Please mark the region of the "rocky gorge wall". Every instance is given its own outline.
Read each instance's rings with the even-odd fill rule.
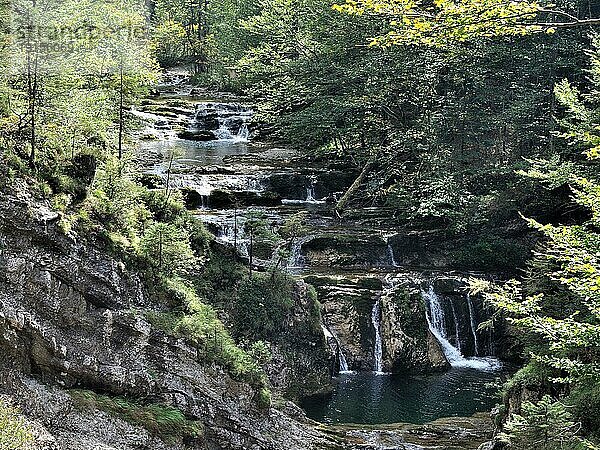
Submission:
[[[112,449],[158,449],[167,448],[238,449],[319,448],[330,440],[314,429],[291,403],[281,404],[294,418],[274,408],[261,409],[256,406],[254,390],[247,384],[235,381],[217,366],[202,364],[196,348],[151,326],[140,312],[153,307],[138,276],[92,242],[72,234],[64,235],[57,227],[58,216],[45,205],[31,198],[25,186],[14,186],[11,194],[0,193],[0,392],[9,395],[40,428],[45,445],[37,448],[80,450],[93,448]],[[188,418],[201,424],[203,434],[172,444],[165,443],[149,432],[100,411],[81,412],[69,393],[71,388],[88,389],[102,394],[123,396],[154,404],[164,404],[176,408]]]
[[[399,272],[392,274],[372,274],[356,272],[340,273],[327,276],[307,275],[304,280],[315,285],[322,305],[323,321],[334,335],[350,371],[373,371],[375,366],[375,354],[376,326],[380,331],[382,368],[383,372],[418,374],[439,372],[448,369],[450,365],[438,338],[431,331],[428,317],[431,313],[425,294],[426,289],[432,289],[439,298],[443,316],[443,334],[460,352],[463,357],[501,355],[510,356],[514,351],[503,327],[485,331],[479,329],[479,324],[488,319],[490,313],[485,307],[480,297],[470,297],[467,293],[467,281],[464,276],[435,273]],[[373,311],[376,301],[379,305],[379,323],[373,323]]]

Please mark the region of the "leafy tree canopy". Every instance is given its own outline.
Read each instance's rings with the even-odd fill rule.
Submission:
[[[386,46],[398,44],[423,44],[433,46],[443,46],[480,37],[523,35],[531,33],[553,33],[559,28],[600,25],[600,18],[588,18],[582,19],[553,5],[544,2],[526,1],[480,0],[436,0],[429,2],[406,0],[347,0],[342,4],[338,4],[333,7],[339,11],[361,16],[372,15],[389,18],[389,32],[371,39],[371,44]]]

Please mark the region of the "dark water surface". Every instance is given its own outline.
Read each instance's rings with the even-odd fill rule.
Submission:
[[[420,424],[444,417],[459,416],[469,416],[477,412],[489,411],[499,402],[498,391],[502,375],[502,371],[483,371],[471,368],[452,367],[447,373],[426,376],[380,375],[369,373],[342,374],[338,377],[339,382],[333,394],[326,396],[314,396],[303,399],[301,405],[311,419],[326,423],[344,423],[381,424],[401,422]]]

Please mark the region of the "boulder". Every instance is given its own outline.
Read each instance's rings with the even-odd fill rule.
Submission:
[[[429,331],[425,313],[425,304],[418,289],[404,285],[400,285],[387,290],[381,298],[382,321],[381,328],[383,350],[384,370],[396,373],[429,373],[447,370],[450,366],[437,339]]]
[[[207,141],[216,140],[217,136],[212,132],[208,130],[185,130],[178,133],[178,137],[181,139],[195,141]]]

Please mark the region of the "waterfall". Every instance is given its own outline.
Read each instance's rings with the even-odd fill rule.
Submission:
[[[310,182],[310,186],[306,188],[306,202],[316,202],[316,198],[315,188],[316,180],[312,177],[311,176]]]
[[[243,143],[248,142],[250,134],[248,126],[248,122],[253,115],[253,111],[249,108],[236,103],[223,103],[205,102],[196,104],[196,109],[193,120],[191,124],[192,129],[209,131],[213,132],[218,141],[228,141],[234,143]]]
[[[314,237],[310,235],[309,235],[294,239],[291,248],[291,253],[288,262],[288,269],[300,269],[304,268],[305,263],[305,259],[302,253],[302,246]]]
[[[207,209],[208,207],[208,195],[200,195],[201,203],[201,209]]]
[[[263,188],[262,180],[258,178],[254,178],[250,177],[252,178],[248,178],[247,187],[249,191],[260,192],[264,189]]]
[[[243,123],[240,128],[235,139],[236,141],[241,142],[247,142],[249,139],[249,132],[248,127],[246,123]]]
[[[398,267],[398,265],[395,259],[394,252],[392,246],[391,246],[388,241],[387,248],[387,252],[389,263],[394,267]]]
[[[289,268],[302,268],[304,264],[303,257],[301,251],[302,244],[299,239],[296,239],[292,246],[291,253],[289,261]]]
[[[339,373],[351,373],[345,356],[342,349],[340,342],[338,338],[326,325],[322,324],[322,329],[326,339],[330,339],[334,341],[336,348],[336,353],[338,358],[339,368]]]
[[[457,347],[458,351],[462,354],[461,343],[460,339],[459,324],[458,319],[455,308],[454,303],[451,301],[450,303],[454,321],[455,333]]]
[[[469,294],[467,294],[467,300],[470,319],[470,324],[474,341],[474,352],[477,357],[479,354],[479,347],[477,335],[477,326],[475,320],[474,313],[474,309],[471,298]]]
[[[466,367],[481,370],[493,370],[498,368],[501,364],[496,359],[488,357],[483,358],[479,357],[465,358],[459,349],[455,347],[449,342],[446,330],[446,320],[442,302],[439,296],[435,293],[432,285],[430,285],[427,291],[422,291],[422,296],[426,303],[426,318],[430,332],[434,335],[439,342],[448,361],[452,367]]]
[[[382,349],[381,326],[381,310],[380,299],[378,298],[375,302],[372,309],[371,316],[371,320],[374,328],[375,334],[375,342],[373,351],[374,361],[374,372],[378,374],[384,373],[382,371],[383,362],[382,364]]]

